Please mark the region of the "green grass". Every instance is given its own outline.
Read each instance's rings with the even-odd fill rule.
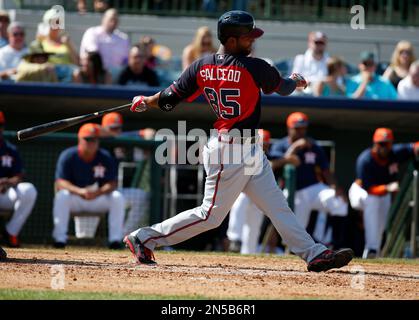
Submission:
[[[197,295],[150,295],[134,293],[121,293],[99,292],[77,292],[58,290],[34,290],[12,289],[0,289],[0,300],[188,300],[192,299],[197,300],[208,300],[208,297]]]

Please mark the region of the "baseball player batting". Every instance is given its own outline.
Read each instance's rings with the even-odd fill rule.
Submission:
[[[328,250],[323,244],[317,244],[298,222],[276,182],[272,170],[260,144],[256,142],[261,110],[261,89],[265,94],[277,93],[281,95],[289,95],[297,88],[305,88],[307,84],[304,78],[298,74],[292,74],[290,78],[282,78],[277,70],[262,59],[249,57],[255,40],[263,35],[263,31],[255,26],[255,21],[249,13],[242,11],[231,11],[222,15],[218,21],[218,38],[221,42],[218,52],[199,59],[184,71],[178,80],[168,87],[152,96],[137,96],[133,98],[131,112],[142,112],[150,108],[157,108],[167,112],[172,110],[183,100],[191,101],[202,93],[217,116],[214,127],[217,134],[212,134],[203,151],[203,160],[207,176],[205,184],[204,198],[201,206],[182,212],[162,222],[149,227],[140,228],[125,237],[124,242],[140,264],[156,264],[152,249],[157,247],[174,245],[220,225],[241,192],[245,193],[270,219],[292,252],[304,259],[308,263],[307,270],[318,272],[346,266],[353,257],[352,249]],[[223,155],[229,148],[245,144],[251,144],[250,152],[239,153],[240,163],[223,161]],[[257,174],[247,174],[246,169],[254,154],[259,154],[262,160],[261,169]],[[238,130],[244,133],[251,131],[253,136],[239,136],[230,134]],[[213,161],[216,155],[220,155],[218,162]]]

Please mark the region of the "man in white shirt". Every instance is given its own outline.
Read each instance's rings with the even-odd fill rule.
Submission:
[[[327,74],[327,60],[329,56],[326,51],[327,43],[327,39],[326,35],[322,32],[318,31],[314,31],[309,33],[308,38],[308,48],[304,54],[300,54],[295,57],[293,65],[293,73],[298,73],[303,74],[305,78],[308,82],[309,87],[305,90],[307,93],[307,89],[312,88],[314,83],[322,80]]]
[[[398,91],[398,98],[401,100],[419,100],[419,60],[414,61],[409,68],[409,74],[404,79],[400,81],[397,89]]]
[[[118,23],[118,12],[114,9],[108,9],[104,14],[101,25],[87,29],[82,38],[80,49],[80,58],[87,53],[95,51],[101,55],[104,66],[108,71],[113,72],[113,70],[122,68],[127,64],[130,45],[128,38],[128,35],[122,32],[117,29]]]
[[[13,77],[16,73],[16,69],[21,60],[24,55],[28,53],[28,49],[25,45],[25,34],[23,25],[19,22],[12,22],[9,26],[7,30],[8,34],[9,44],[5,46],[0,49],[0,79],[2,80],[13,79]]]

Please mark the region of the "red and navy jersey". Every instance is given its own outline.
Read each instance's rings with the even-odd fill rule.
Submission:
[[[356,165],[356,178],[362,180],[362,186],[365,190],[369,190],[372,187],[379,185],[384,185],[392,182],[397,181],[399,170],[399,164],[413,158],[414,154],[413,143],[408,143],[406,144],[395,144],[392,148],[392,150],[388,157],[388,160],[383,162],[373,153],[371,148],[364,150],[358,157]]]
[[[18,151],[14,145],[7,141],[3,139],[0,146],[0,179],[5,177],[10,178],[14,176],[23,174],[22,162]]]
[[[240,129],[257,129],[259,125],[261,109],[260,111],[261,90],[266,94],[272,93],[278,89],[283,81],[277,69],[261,59],[249,57],[224,54],[213,54],[197,60],[185,70],[179,79],[172,84],[172,89],[179,97],[188,101],[192,101],[202,93],[218,117],[213,127],[219,130],[229,130],[235,128]]]
[[[317,168],[324,170],[329,169],[329,163],[326,155],[323,149],[314,141],[311,147],[298,150],[296,154],[302,164],[296,167],[296,190],[300,190],[312,185],[319,183],[319,180],[317,176]],[[270,159],[279,159],[283,158],[291,144],[288,136],[281,139],[272,145],[270,151]]]

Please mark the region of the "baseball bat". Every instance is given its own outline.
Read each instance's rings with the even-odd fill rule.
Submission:
[[[108,113],[125,109],[126,108],[131,105],[131,103],[119,106],[88,114],[69,118],[58,120],[28,128],[18,131],[17,134],[18,140],[22,141],[34,138],[42,135],[60,130],[80,123],[88,120],[96,118]]]

